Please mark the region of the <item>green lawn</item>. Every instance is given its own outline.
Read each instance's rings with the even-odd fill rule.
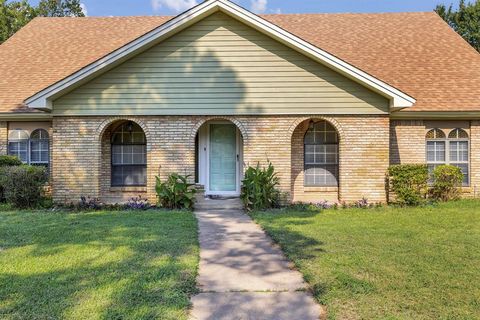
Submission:
[[[0,319],[187,319],[190,295],[195,292],[195,280],[197,272],[199,250],[197,241],[196,220],[191,212],[167,212],[163,211],[127,212],[63,213],[20,211],[4,211],[0,211]]]
[[[327,307],[328,319],[480,319],[480,201],[465,200],[436,206],[421,208],[395,208],[330,210],[319,213],[285,211],[259,212],[252,215],[282,247],[289,258],[294,262],[310,284],[318,301]]]

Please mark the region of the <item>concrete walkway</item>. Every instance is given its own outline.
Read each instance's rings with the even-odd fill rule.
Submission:
[[[199,275],[197,280],[201,293],[192,298],[193,308],[190,319],[200,320],[207,319],[273,319],[277,320],[288,319],[319,319],[321,309],[310,294],[304,291],[306,286],[300,273],[291,269],[291,266],[282,253],[263,232],[242,210],[236,209],[223,210],[217,205],[211,205],[209,209],[200,209],[195,212],[199,223],[200,257]]]

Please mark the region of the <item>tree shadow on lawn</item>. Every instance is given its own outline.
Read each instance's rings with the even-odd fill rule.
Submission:
[[[276,220],[276,226],[271,223],[261,223],[262,228],[274,242],[278,244],[289,260],[293,262],[298,269],[302,270],[302,261],[315,259],[320,254],[326,253],[325,247],[326,243],[293,230],[290,226],[295,225],[307,225],[311,223],[308,219],[316,216],[318,212],[307,211],[296,214],[291,218],[283,217],[285,219]],[[320,281],[314,281],[314,279],[307,278],[304,273],[305,279],[311,286],[314,295],[319,301],[323,301],[322,297],[328,293],[329,289],[329,283]],[[272,219],[277,219],[274,215]]]
[[[109,319],[134,318],[158,318],[169,319],[186,318],[190,295],[196,293],[195,284],[198,249],[195,236],[196,226],[194,219],[182,217],[175,219],[176,213],[163,214],[147,213],[103,213],[99,214],[56,215],[65,222],[58,222],[55,229],[48,220],[43,226],[40,221],[36,235],[22,234],[22,228],[15,228],[16,238],[26,240],[17,248],[0,233],[0,246],[25,252],[25,259],[14,257],[11,270],[5,268],[0,274],[0,317],[16,319],[47,319],[96,317]],[[10,254],[5,248],[3,254]],[[178,227],[173,227],[173,223],[178,223]],[[26,227],[26,232],[33,230]]]

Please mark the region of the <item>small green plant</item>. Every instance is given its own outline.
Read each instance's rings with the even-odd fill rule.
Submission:
[[[4,168],[6,167],[23,165],[21,161],[18,157],[9,155],[2,155],[4,156],[0,156],[0,202],[4,202],[5,200],[4,192],[5,174]]]
[[[245,176],[242,185],[241,198],[247,211],[256,210],[263,210],[275,207],[279,205],[280,193],[277,188],[279,184],[279,179],[272,163],[268,160],[268,167],[262,167],[257,163],[256,167],[248,167],[245,172]]]
[[[4,189],[6,201],[17,208],[32,208],[37,207],[42,203],[43,189],[48,179],[48,176],[44,167],[34,166],[23,165],[19,166],[3,167],[4,177]]]
[[[402,205],[407,205],[411,206],[425,203],[428,190],[428,179],[429,175],[427,166],[423,164],[404,164],[402,165],[393,165],[388,170],[388,175],[389,185],[396,197],[396,202]]]
[[[156,180],[156,192],[158,197],[159,205],[164,208],[173,209],[192,209],[194,204],[196,189],[194,188],[194,184],[188,183],[188,179],[192,176],[183,176],[177,173],[171,173],[168,177],[166,181],[163,183],[157,175]]]
[[[456,200],[460,198],[460,192],[462,184],[463,179],[463,175],[461,169],[455,166],[449,165],[440,165],[434,169],[432,174],[433,178],[433,185],[430,191],[430,194],[433,199],[440,201],[445,201]]]

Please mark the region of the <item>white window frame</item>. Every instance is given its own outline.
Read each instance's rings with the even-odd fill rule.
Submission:
[[[426,151],[426,161],[427,165],[432,165],[435,167],[441,165],[451,165],[455,166],[460,165],[467,165],[467,182],[462,182],[462,186],[469,187],[471,182],[470,177],[471,172],[470,163],[470,137],[467,131],[460,128],[456,128],[452,130],[447,134],[442,130],[438,128],[433,128],[427,132],[426,136],[433,130],[439,130],[444,133],[445,138],[426,138],[426,144],[425,142]],[[450,155],[450,146],[451,142],[467,142],[468,161],[452,161]],[[445,161],[428,161],[428,142],[443,142],[445,146],[445,151],[444,157]],[[456,130],[460,130],[465,132],[467,134],[467,138],[449,138],[450,134]]]
[[[147,186],[148,175],[147,168],[147,159],[148,155],[147,150],[147,141],[145,132],[142,127],[133,121],[129,121],[121,124],[112,131],[110,146],[110,187],[143,187]],[[114,169],[122,168],[122,170],[127,167],[135,167],[145,169],[145,175],[144,177],[145,183],[135,184],[126,184],[124,183],[120,184],[114,183]],[[140,164],[129,163],[125,163],[124,158],[127,155],[132,155],[135,153],[127,153],[123,150],[128,146],[142,146],[143,150],[144,150],[143,157],[144,162]],[[143,135],[142,143],[132,143],[124,141],[125,132],[129,134],[135,133],[139,133],[141,132]],[[114,161],[114,146],[120,146],[121,151],[119,154],[121,155],[121,159],[118,163]],[[132,126],[137,126],[141,131],[131,132],[123,130],[130,124]],[[114,142],[115,134],[121,134],[121,143]]]
[[[30,140],[29,138],[30,136],[26,130],[20,129],[14,129],[9,133],[8,138],[8,143],[7,154],[10,155],[18,157],[23,163],[28,164],[29,164],[30,158]],[[15,144],[13,143],[22,144],[20,143],[25,143],[26,149],[21,151],[25,151],[26,155],[26,159],[22,159],[19,155],[19,153],[14,153],[16,154],[11,153],[11,144]],[[11,137],[13,133],[17,133],[19,135],[21,134],[25,134],[26,138],[13,138]]]
[[[48,131],[40,128],[41,129],[37,129],[33,130],[30,136],[29,142],[28,144],[29,148],[28,155],[29,160],[29,164],[34,165],[44,165],[48,167],[50,162],[50,137]],[[46,161],[32,161],[32,153],[33,149],[32,146],[32,142],[38,142],[46,141],[47,145],[47,150],[39,150],[40,154],[43,151],[47,151],[48,156]],[[46,134],[46,138],[42,138],[38,139],[32,138],[33,136],[36,132],[42,132]]]
[[[321,120],[313,123],[313,134],[317,133],[321,133],[325,135],[325,136],[329,133],[334,133],[336,136],[336,143],[306,143],[306,136],[312,129],[308,128],[304,135],[303,140],[303,145],[304,149],[303,152],[304,162],[303,160],[304,187],[339,187],[339,173],[340,169],[339,167],[340,163],[339,158],[339,136],[337,130],[329,123],[325,120]],[[336,175],[335,173],[336,183],[334,184],[325,183],[327,182],[322,183],[306,184],[307,170],[307,166],[324,166],[322,167],[335,166],[336,168]],[[313,154],[315,158],[315,154],[322,154],[326,157],[332,152],[327,152],[326,147],[325,148],[325,152],[307,152],[307,146],[313,146],[315,149],[320,146],[331,146],[335,146],[335,162],[329,162],[325,161],[324,163],[312,162],[307,162],[306,155],[309,154]],[[324,124],[323,130],[316,131],[315,125],[320,122]],[[327,175],[318,175],[323,177],[325,181]],[[329,126],[333,129],[331,130],[326,126]],[[318,176],[315,173],[314,176]]]

